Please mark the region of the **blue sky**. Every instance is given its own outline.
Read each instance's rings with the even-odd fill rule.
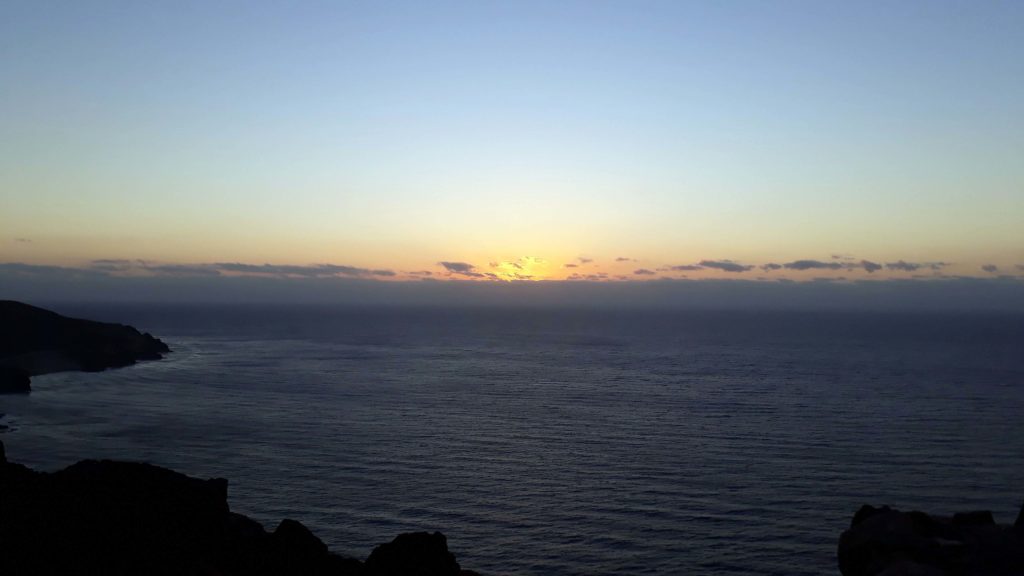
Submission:
[[[0,203],[0,262],[83,267],[98,259],[138,259],[170,265],[234,262],[304,265],[320,263],[402,271],[437,268],[440,261],[467,262],[480,269],[530,256],[547,262],[533,270],[535,279],[570,277],[566,264],[588,257],[610,277],[724,258],[753,265],[840,256],[879,262],[947,262],[946,273],[983,276],[985,264],[1012,272],[1024,259],[1024,48],[1024,4],[1017,2],[505,2],[195,2],[7,2],[0,20]],[[695,275],[723,276],[713,267]]]

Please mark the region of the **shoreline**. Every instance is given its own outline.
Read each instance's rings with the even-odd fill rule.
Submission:
[[[44,374],[68,371],[96,372],[108,369],[129,366],[145,360],[158,360],[171,351],[167,344],[150,334],[127,325],[66,317],[51,311],[15,301],[0,300],[0,393],[27,393],[31,391],[31,377]]]

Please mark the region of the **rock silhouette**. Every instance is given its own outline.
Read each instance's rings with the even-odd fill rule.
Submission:
[[[0,393],[29,392],[29,376],[69,370],[96,371],[131,365],[140,360],[158,360],[171,350],[165,343],[147,333],[142,333],[130,326],[64,317],[54,312],[15,301],[0,301]]]
[[[28,374],[23,370],[17,367],[13,366],[0,365],[0,393],[26,393],[30,391],[30,379]]]
[[[854,516],[850,528],[841,534],[838,549],[839,568],[844,576],[912,576],[958,576],[962,575],[1005,576],[1024,574],[1024,521],[1024,507],[1014,526],[1003,526],[996,523],[989,511],[958,513],[950,517],[939,517],[916,511],[903,512],[884,506],[879,509],[865,504]]]
[[[460,568],[453,554],[448,551],[445,536],[439,532],[430,533],[418,532],[401,534],[391,542],[377,546],[366,560],[366,572],[368,576],[400,574],[415,576],[459,576]]]
[[[326,576],[469,576],[473,572],[461,571],[442,534],[404,534],[374,550],[367,563],[329,553],[327,546],[298,521],[285,519],[270,533],[258,523],[228,509],[226,479],[196,479],[167,469],[143,463],[86,460],[54,473],[41,473],[8,461],[0,442],[0,574],[23,575],[119,575]]]

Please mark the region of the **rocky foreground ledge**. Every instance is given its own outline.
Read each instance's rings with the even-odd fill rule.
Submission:
[[[998,525],[989,511],[959,513],[949,517],[933,516],[919,511],[903,512],[884,506],[879,509],[866,504],[853,517],[850,528],[841,534],[838,549],[838,560],[841,573],[846,576],[1024,576],[1024,507],[1013,526]]]
[[[442,533],[408,533],[375,548],[364,562],[330,553],[325,544],[298,521],[284,519],[272,533],[246,516],[229,511],[226,479],[197,479],[164,468],[140,463],[86,460],[54,473],[36,472],[22,465],[8,462],[0,442],[0,574],[8,575],[257,576],[478,576],[473,571],[461,570]]]
[[[70,370],[95,371],[131,365],[140,360],[156,360],[171,351],[165,343],[147,333],[142,333],[130,326],[64,317],[51,311],[18,302],[0,300],[0,393],[22,393],[30,391],[30,376]]]

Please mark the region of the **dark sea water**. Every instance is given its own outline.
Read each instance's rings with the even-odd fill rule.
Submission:
[[[231,507],[269,525],[286,516],[301,520],[338,552],[360,557],[404,530],[442,530],[462,565],[489,574],[588,575],[611,574],[837,574],[835,549],[838,536],[862,502],[941,512],[991,508],[999,521],[1011,523],[1024,496],[1024,316],[713,312],[636,312],[216,307],[59,307],[63,313],[132,324],[164,339],[176,351],[165,360],[97,374],[67,373],[36,377],[28,397],[0,396],[0,412],[11,429],[1,435],[10,458],[41,469],[57,469],[85,457],[145,460],[199,476],[229,477]]]

